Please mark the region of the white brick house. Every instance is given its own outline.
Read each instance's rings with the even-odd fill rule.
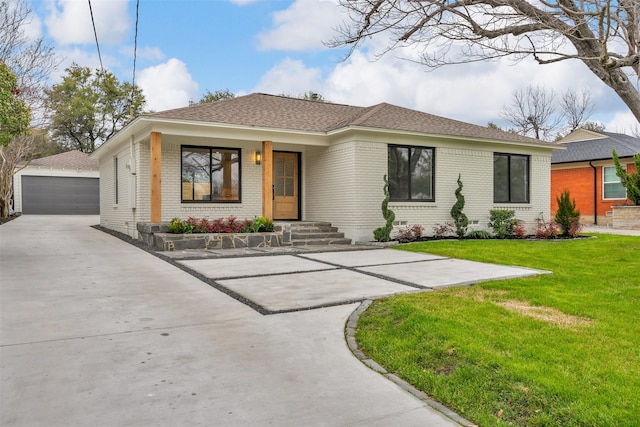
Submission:
[[[517,135],[436,116],[384,103],[369,108],[319,102],[262,94],[252,94],[227,100],[140,116],[92,154],[100,163],[100,213],[102,226],[137,237],[136,224],[140,222],[164,223],[175,217],[207,217],[211,219],[233,215],[241,219],[263,215],[279,220],[329,221],[356,242],[373,240],[373,229],[384,224],[380,207],[383,197],[383,175],[389,175],[392,208],[399,224],[421,224],[428,235],[434,225],[451,221],[450,210],[455,201],[456,179],[461,175],[466,203],[464,211],[472,222],[471,229],[487,229],[490,209],[501,208],[516,210],[516,216],[532,227],[537,216],[549,217],[550,177],[550,157],[555,145]]]

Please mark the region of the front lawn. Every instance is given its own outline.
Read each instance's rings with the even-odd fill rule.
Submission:
[[[488,282],[468,287],[458,287],[417,294],[399,295],[377,301],[360,317],[356,337],[363,352],[386,368],[466,418],[482,426],[640,426],[640,237],[599,235],[595,239],[551,241],[492,240],[438,241],[406,245],[399,249],[480,261],[549,270],[554,274],[522,279]]]

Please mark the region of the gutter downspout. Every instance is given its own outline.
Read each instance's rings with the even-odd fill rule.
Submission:
[[[594,212],[594,225],[598,225],[597,218],[597,169],[592,163],[592,161],[589,161],[589,165],[593,170],[593,184],[594,190],[593,194]]]

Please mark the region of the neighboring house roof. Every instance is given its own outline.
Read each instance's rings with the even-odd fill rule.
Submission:
[[[556,145],[550,143],[511,133],[441,117],[385,103],[378,104],[370,107],[360,107],[257,93],[210,103],[148,114],[141,117],[146,117],[228,124],[242,126],[272,128],[312,132],[327,133],[353,127],[425,133],[430,134],[503,141],[531,143],[543,145]]]
[[[93,160],[89,158],[89,154],[74,150],[46,157],[35,159],[30,162],[28,166],[44,167],[54,169],[65,169],[88,170],[99,170],[99,164],[97,160]]]
[[[551,162],[552,164],[602,160],[612,159],[612,151],[614,148],[620,158],[631,157],[640,152],[640,138],[629,136],[624,134],[608,132],[598,132],[578,130],[558,142],[567,149],[553,152]]]

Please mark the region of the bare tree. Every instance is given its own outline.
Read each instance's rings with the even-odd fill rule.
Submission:
[[[523,90],[514,91],[512,103],[504,107],[501,116],[514,126],[516,131],[521,134],[535,137],[537,139],[547,139],[552,136],[559,126],[559,119],[555,114],[556,110],[555,103],[555,94],[553,90],[547,90],[541,86],[534,87],[530,86]]]
[[[16,76],[21,98],[31,109],[34,120],[33,125],[42,127],[44,116],[41,112],[43,105],[44,93],[49,75],[59,64],[52,47],[46,43],[42,37],[31,41],[25,32],[25,28],[30,22],[32,11],[25,0],[0,0],[0,59],[6,63]]]
[[[563,94],[559,102],[565,120],[570,133],[586,124],[593,110],[594,107],[591,101],[590,89],[584,88],[579,94],[570,89]]]
[[[43,107],[44,91],[49,74],[54,70],[58,63],[51,46],[47,45],[42,38],[30,40],[25,31],[25,27],[29,24],[32,11],[25,0],[0,0],[0,61],[7,65],[15,76],[17,81],[15,91],[18,97],[28,108],[31,112],[31,125],[40,126],[44,118]],[[44,145],[37,143],[42,136],[22,135],[11,139],[8,143],[0,148],[0,216],[7,217],[9,210],[9,204],[13,191],[13,175],[20,169],[27,166],[30,160],[36,155],[36,151]]]
[[[614,90],[640,122],[640,95],[633,81],[638,77],[640,69],[640,8],[637,0],[542,0],[535,2],[524,0],[340,0],[341,7],[346,8],[352,21],[352,25],[345,24],[339,29],[340,35],[329,44],[333,46],[350,46],[352,53],[364,40],[387,31],[392,37],[391,43],[382,54],[397,47],[415,44],[422,48],[422,61],[426,66],[437,67],[446,64],[465,63],[509,56],[517,60],[531,55],[539,64],[548,64],[571,59],[580,60],[602,81]]]
[[[9,216],[9,209],[10,203],[13,193],[13,175],[27,166],[31,160],[35,157],[37,148],[39,147],[38,139],[43,138],[43,135],[26,135],[15,138],[9,145],[0,147],[0,218],[5,218]]]

